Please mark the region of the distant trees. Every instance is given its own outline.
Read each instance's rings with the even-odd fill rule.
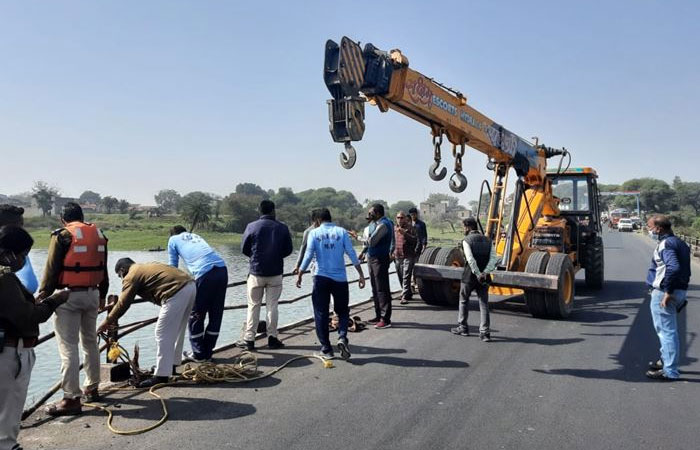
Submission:
[[[122,199],[118,201],[117,208],[121,214],[126,214],[129,212],[130,204],[127,200],[123,199]]]
[[[673,181],[673,189],[676,194],[678,203],[681,207],[686,206],[692,208],[695,214],[696,215],[700,214],[700,182],[683,182],[680,177],[676,176]]]
[[[38,206],[42,211],[42,216],[50,215],[54,202],[55,197],[59,196],[59,191],[57,188],[50,186],[44,181],[36,181],[32,189],[32,196],[36,201]]]
[[[179,203],[182,198],[180,194],[176,191],[172,189],[161,189],[154,197],[157,206],[163,211],[167,213],[177,212],[179,208]]]
[[[117,208],[119,204],[119,200],[117,198],[110,196],[106,196],[102,198],[101,203],[103,210],[108,214],[110,214]]]
[[[210,195],[206,193],[198,191],[194,191],[184,196],[179,203],[181,218],[191,225],[189,228],[191,232],[197,227],[208,223],[210,220],[212,212],[212,199]]]
[[[269,198],[269,193],[262,188],[258,185],[253,183],[239,183],[235,188],[235,193],[243,195],[257,196],[261,197],[265,199]]]
[[[101,196],[99,193],[89,190],[85,190],[80,196],[78,200],[79,204],[90,204],[99,205],[101,200]]]
[[[387,211],[388,216],[394,220],[394,218],[399,211],[403,211],[404,213],[408,214],[409,209],[417,207],[412,201],[402,200],[403,201],[398,201],[390,206],[389,211]]]

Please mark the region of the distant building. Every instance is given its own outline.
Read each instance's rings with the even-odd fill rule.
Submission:
[[[471,210],[465,209],[461,209],[455,211],[456,216],[461,220],[463,220],[467,218],[472,217],[473,214]]]
[[[58,196],[54,198],[53,210],[52,214],[60,217],[63,207],[66,203],[71,202],[79,203],[78,199],[69,197],[58,197]]]
[[[80,203],[80,205],[83,211],[83,213],[97,213],[98,211],[98,205],[94,203]]]
[[[420,204],[420,210],[421,216],[424,220],[431,221],[439,218],[447,213],[448,202],[446,201],[436,203],[422,202]]]

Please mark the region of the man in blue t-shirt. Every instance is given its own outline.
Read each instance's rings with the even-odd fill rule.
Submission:
[[[228,278],[227,268],[222,258],[199,235],[187,232],[185,228],[179,225],[171,228],[168,244],[169,265],[177,268],[181,257],[188,270],[195,279],[197,292],[195,302],[189,318],[188,325],[192,350],[183,352],[186,361],[202,362],[211,359],[212,355],[219,333],[223,314]],[[208,322],[205,329],[204,321],[208,314]]]
[[[338,348],[341,353],[341,357],[346,360],[350,358],[347,335],[349,320],[349,291],[344,257],[346,253],[359,275],[359,287],[364,289],[365,283],[364,275],[347,231],[343,228],[332,223],[331,213],[326,207],[312,211],[312,219],[316,228],[309,232],[305,254],[299,270],[296,285],[301,288],[303,272],[307,270],[311,262],[315,257],[316,265],[312,295],[316,331],[321,347],[320,357],[331,358],[333,354],[329,336],[329,311],[330,297],[333,296],[334,310],[339,318],[338,329],[339,333]]]

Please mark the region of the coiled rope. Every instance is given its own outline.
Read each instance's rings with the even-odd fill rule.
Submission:
[[[232,364],[219,364],[208,362],[197,364],[189,363],[185,364],[182,374],[174,381],[154,385],[148,390],[148,394],[156,398],[160,401],[163,413],[162,417],[155,423],[147,427],[130,430],[120,430],[114,427],[112,423],[114,416],[113,411],[107,407],[92,403],[87,403],[83,405],[102,410],[108,415],[107,426],[110,431],[116,434],[129,436],[141,434],[152,430],[160,426],[167,421],[169,414],[165,399],[154,391],[168,386],[223,383],[239,383],[259,380],[270,376],[280,371],[293,362],[303,359],[319,359],[323,364],[324,368],[333,368],[334,366],[331,360],[317,355],[301,355],[290,359],[281,365],[267,372],[262,373],[258,371],[257,357],[253,353],[245,351],[240,354]],[[115,356],[117,351],[112,349],[119,348],[120,352],[119,357],[128,359],[128,352],[115,342],[110,350]]]

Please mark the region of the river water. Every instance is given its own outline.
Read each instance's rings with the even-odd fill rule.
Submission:
[[[31,376],[26,406],[30,406],[48,391],[60,378],[60,360],[55,339],[52,339],[36,347],[36,363]],[[152,325],[143,328],[121,339],[120,344],[132,354],[135,343],[140,346],[140,366],[147,369],[155,364],[155,346],[154,329]],[[248,272],[248,260],[240,251],[237,246],[221,246],[215,248],[226,262],[229,275],[229,283],[245,280]],[[245,308],[225,311],[217,346],[228,344],[239,339],[245,322],[246,312]],[[291,304],[279,306],[279,327],[314,315],[310,297]],[[167,263],[167,252],[130,251],[126,252],[110,251],[108,264],[111,268],[119,258],[129,257],[138,263],[155,261]],[[159,307],[151,303],[133,304],[120,321],[121,325],[158,316]],[[285,277],[283,291],[280,300],[286,300],[310,292],[312,285],[312,276],[305,275],[302,288],[298,289],[294,284],[295,277]],[[229,288],[226,297],[226,305],[243,305],[247,304],[245,285],[237,287]],[[32,250],[29,255],[37,276],[40,281],[47,256],[47,250]],[[350,285],[350,303],[357,303],[365,300],[371,296],[371,290],[367,281],[367,287],[361,291],[355,283]],[[121,281],[114,272],[110,269],[110,294],[119,294],[121,287]],[[285,273],[292,271],[296,261],[297,251],[285,259]],[[53,331],[53,317],[39,327],[41,336]],[[356,271],[352,268],[348,268],[348,280],[356,280]],[[398,289],[398,281],[395,275],[391,275],[392,290]],[[189,342],[186,336],[184,349],[190,350]],[[265,308],[261,312],[261,319],[265,319]],[[59,398],[62,394],[60,390],[54,399]],[[363,270],[367,276],[367,268],[363,264]],[[105,315],[98,317],[99,324]],[[104,363],[104,352],[100,359]],[[83,375],[81,371],[81,384]]]

